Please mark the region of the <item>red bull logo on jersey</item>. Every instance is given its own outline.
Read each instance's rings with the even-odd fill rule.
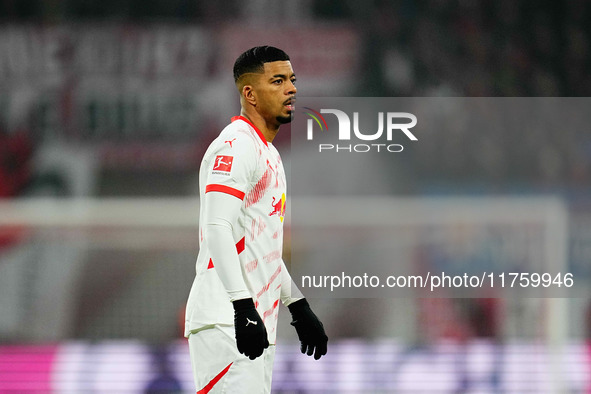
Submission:
[[[417,137],[409,130],[417,125],[417,118],[414,114],[405,112],[378,112],[378,124],[377,131],[368,132],[367,130],[361,130],[359,123],[359,112],[353,112],[353,119],[352,123],[348,114],[341,110],[337,109],[320,109],[320,111],[315,111],[310,108],[304,107],[311,112],[304,112],[311,118],[307,120],[307,140],[313,140],[314,136],[314,128],[320,128],[321,132],[325,130],[328,131],[328,126],[325,118],[320,114],[331,114],[335,116],[338,123],[338,132],[337,136],[339,141],[349,141],[353,140],[368,141],[376,141],[382,139],[384,134],[387,142],[391,142],[395,135],[400,135],[399,132],[412,141],[418,141]],[[376,151],[401,152],[403,148],[402,144],[379,143],[344,144],[333,144],[321,143],[319,146],[319,152],[332,150],[333,151],[363,152]]]
[[[272,202],[272,209],[268,216],[271,216],[276,215],[280,217],[281,222],[283,222],[285,214],[285,206],[286,198],[285,193],[283,193],[280,199],[276,199],[273,195]]]
[[[215,158],[213,166],[213,172],[216,173],[230,173],[232,168],[233,156],[219,155]]]

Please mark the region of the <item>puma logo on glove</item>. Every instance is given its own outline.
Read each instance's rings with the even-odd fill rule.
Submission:
[[[269,347],[269,343],[265,326],[259,314],[256,309],[252,298],[237,300],[232,302],[234,309],[234,322],[236,343],[238,351],[253,360],[263,354],[264,350]]]

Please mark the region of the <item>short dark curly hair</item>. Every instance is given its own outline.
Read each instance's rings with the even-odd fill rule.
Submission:
[[[264,63],[279,61],[289,61],[290,59],[288,55],[283,50],[270,46],[258,46],[250,49],[241,54],[234,63],[233,72],[235,83],[243,74],[255,72],[259,73],[263,72],[264,67]]]

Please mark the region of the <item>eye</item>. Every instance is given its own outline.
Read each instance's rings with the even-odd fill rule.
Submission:
[[[275,80],[271,83],[276,84],[280,84],[284,81],[282,79],[278,79],[276,80]]]
[[[297,79],[296,78],[292,78],[291,80],[292,84],[296,85],[295,84]]]

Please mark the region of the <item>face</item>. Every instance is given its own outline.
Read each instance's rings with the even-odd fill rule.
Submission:
[[[266,120],[277,122],[278,125],[291,122],[295,109],[295,95],[297,90],[294,84],[296,79],[290,61],[276,61],[264,64],[264,70],[263,74],[258,74],[257,82],[254,88],[253,93],[256,99],[256,109]]]

